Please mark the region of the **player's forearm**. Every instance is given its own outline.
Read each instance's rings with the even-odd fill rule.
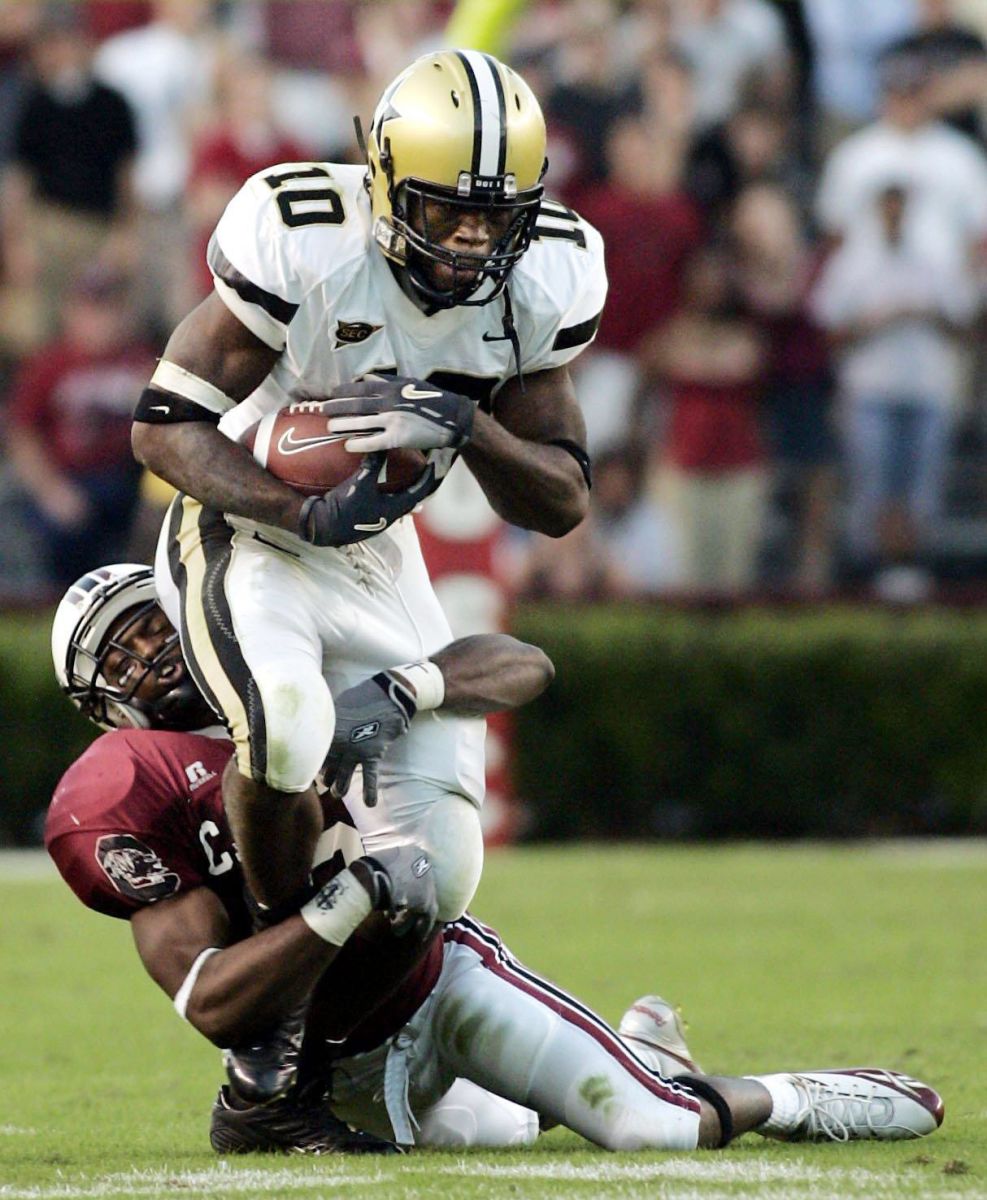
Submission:
[[[477,412],[471,441],[463,448],[462,455],[497,514],[512,524],[559,538],[581,523],[588,511],[589,491],[579,466],[571,454],[559,446],[526,440],[515,436],[486,413]]]
[[[134,424],[132,439],[134,454],[141,463],[181,491],[216,509],[293,531],[297,529],[300,510],[305,498],[264,470],[244,447],[232,441],[208,422],[192,421],[173,425]]]
[[[429,657],[442,671],[445,687],[442,709],[464,716],[480,716],[524,705],[540,694],[554,678],[554,667],[548,656],[539,648],[505,634],[490,634],[461,638]]]
[[[325,941],[314,933],[300,916],[294,916],[271,928],[219,951],[206,961],[191,993],[184,1016],[199,1032],[219,1046],[239,1045],[268,1029],[304,1000],[321,974],[339,953],[339,947]]]

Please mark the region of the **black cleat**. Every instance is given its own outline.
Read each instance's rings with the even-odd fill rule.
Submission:
[[[397,1145],[365,1132],[354,1130],[332,1113],[325,1095],[317,1092],[314,1099],[300,1098],[296,1093],[266,1104],[241,1109],[233,1106],[229,1088],[223,1085],[212,1108],[210,1134],[211,1147],[219,1154],[234,1154],[256,1152],[320,1155],[337,1154],[402,1154]]]
[[[229,1082],[238,1098],[255,1105],[266,1104],[285,1095],[294,1084],[297,1074],[300,1049],[304,1034],[304,1024],[307,1006],[303,1005],[286,1017],[267,1039],[250,1044],[231,1048],[225,1051],[223,1060]]]

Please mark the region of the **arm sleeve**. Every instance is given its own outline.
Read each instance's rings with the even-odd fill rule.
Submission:
[[[291,245],[276,202],[277,188],[265,180],[282,167],[253,176],[229,203],[209,243],[207,261],[217,293],[238,319],[273,350],[284,350],[287,338],[287,330],[309,285],[293,259]]]
[[[174,788],[165,789],[144,760],[127,753],[123,739],[110,735],[99,740],[62,776],[46,818],[45,846],[63,878],[86,906],[107,915],[127,919],[136,909],[204,883],[202,866],[193,857],[194,846],[178,832],[185,798],[174,796]]]
[[[528,253],[534,255],[533,263],[541,299],[534,305],[534,327],[523,353],[523,369],[528,373],[562,366],[576,358],[595,338],[607,294],[607,282],[602,238],[596,229],[580,218],[558,217],[543,209],[536,227],[536,242]]]

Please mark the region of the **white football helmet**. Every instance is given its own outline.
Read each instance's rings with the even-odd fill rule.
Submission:
[[[180,674],[175,686],[150,704],[134,696],[146,676],[179,658],[178,633],[173,631],[153,659],[142,658],[126,644],[127,635],[146,614],[158,605],[152,567],[126,562],[97,568],[85,574],[70,587],[58,605],[52,627],[52,656],[58,684],[79,710],[102,728],[158,728],[182,730],[199,729],[216,721],[185,669]],[[142,666],[123,688],[109,683],[103,673],[103,664],[110,649],[121,650]],[[120,617],[130,613],[130,619],[120,628]]]

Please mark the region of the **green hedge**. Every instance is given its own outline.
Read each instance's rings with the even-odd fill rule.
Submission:
[[[41,816],[62,773],[94,736],[94,727],[84,720],[58,691],[51,664],[50,641],[51,612],[39,617],[5,615],[0,621],[0,740],[3,768],[0,772],[0,843],[27,844],[37,840]]]
[[[518,721],[516,784],[532,810],[529,836],[547,838],[667,836],[835,836],[927,832],[960,834],[987,830],[987,613],[952,610],[905,613],[869,609],[689,611],[642,607],[581,608],[524,607],[516,613],[513,632],[544,647],[557,664],[556,682]]]
[[[756,610],[701,612],[642,607],[543,607],[520,607],[513,620],[516,634],[545,647],[556,663],[557,677],[550,689],[517,719],[517,789],[530,806],[529,836],[544,838],[670,836],[838,836],[913,832],[966,833],[987,831],[987,613],[939,610],[902,614],[877,610]],[[48,647],[50,615],[0,618],[0,725],[4,768],[0,775],[0,841],[24,843],[34,840],[41,814],[62,771],[91,739],[92,729],[59,694],[53,680]]]

